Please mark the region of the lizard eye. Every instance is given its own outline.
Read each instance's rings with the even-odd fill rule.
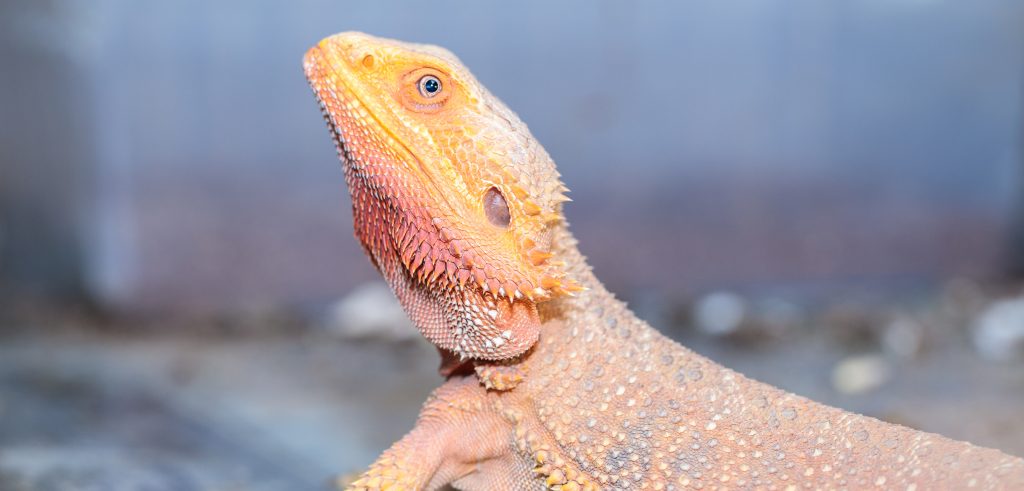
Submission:
[[[440,111],[451,97],[457,95],[456,84],[441,70],[430,67],[420,67],[403,76],[398,95],[400,101],[410,110],[420,113],[434,113]]]
[[[434,97],[440,93],[442,89],[441,81],[436,77],[432,75],[425,75],[419,79],[417,85],[420,95],[426,98],[430,98]]]
[[[495,187],[490,187],[484,195],[484,207],[485,213],[488,219],[493,225],[504,228],[508,227],[510,223],[510,213],[507,202],[501,192]]]

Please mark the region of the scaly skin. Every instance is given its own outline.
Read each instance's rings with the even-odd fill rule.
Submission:
[[[417,326],[442,352],[447,380],[426,403],[416,427],[351,484],[351,489],[435,489],[449,483],[460,489],[720,489],[743,488],[775,489],[860,488],[905,489],[1024,489],[1024,460],[1002,453],[831,408],[744,377],[682,347],[639,320],[593,276],[560,214],[565,191],[550,159],[516,116],[477,82],[452,54],[440,48],[379,39],[361,33],[343,33],[323,40],[305,55],[305,70],[338,145],[353,202],[356,234]]]

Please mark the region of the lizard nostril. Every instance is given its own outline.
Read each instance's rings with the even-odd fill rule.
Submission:
[[[368,54],[369,55],[366,55],[362,58],[361,63],[364,67],[369,69],[374,67],[375,60],[373,56]]]
[[[495,187],[490,187],[484,195],[484,208],[486,216],[491,223],[502,228],[507,228],[510,223],[510,213],[507,202],[501,192]]]

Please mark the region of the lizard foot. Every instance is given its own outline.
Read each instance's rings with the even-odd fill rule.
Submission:
[[[402,466],[395,465],[395,459],[388,456],[383,456],[366,472],[360,476],[343,476],[336,481],[337,488],[349,491],[406,490],[412,490],[421,487],[414,476],[401,471]]]

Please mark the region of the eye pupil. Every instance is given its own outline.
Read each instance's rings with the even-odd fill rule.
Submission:
[[[418,85],[421,94],[425,97],[432,97],[441,91],[441,83],[439,79],[431,75],[428,75],[421,78]]]

